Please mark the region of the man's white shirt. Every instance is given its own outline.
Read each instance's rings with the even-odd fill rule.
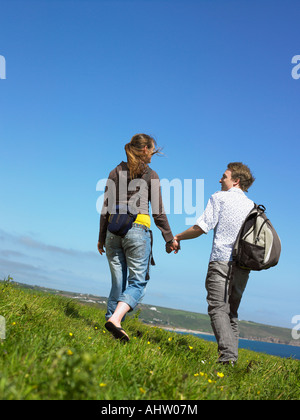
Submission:
[[[199,218],[196,223],[205,233],[207,233],[214,228],[214,237],[210,261],[230,261],[233,247],[240,229],[247,215],[254,208],[254,202],[248,198],[240,188],[233,187],[227,191],[221,191],[217,192],[211,196],[204,212]]]

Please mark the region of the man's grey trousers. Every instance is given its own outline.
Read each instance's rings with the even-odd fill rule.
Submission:
[[[213,330],[218,344],[219,358],[219,362],[236,362],[238,358],[238,343],[239,339],[238,320],[238,310],[241,300],[244,291],[249,277],[249,271],[234,266],[231,280],[229,281],[230,272],[233,264],[229,262],[212,261],[209,264],[206,280],[206,284],[208,308],[208,313],[210,317]]]

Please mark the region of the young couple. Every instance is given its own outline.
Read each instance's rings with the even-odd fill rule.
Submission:
[[[181,241],[196,238],[213,229],[214,235],[212,250],[206,280],[208,311],[212,327],[218,343],[219,362],[224,364],[235,363],[238,357],[238,308],[248,280],[249,271],[235,268],[232,279],[229,293],[228,280],[231,269],[231,256],[233,245],[243,222],[255,204],[245,194],[254,181],[253,177],[248,167],[240,162],[230,163],[220,179],[221,190],[211,196],[204,212],[194,226],[173,237],[164,209],[158,174],[149,168],[152,156],[160,152],[153,138],[145,134],[136,134],[125,147],[128,162],[122,162],[110,172],[100,219],[100,228],[98,250],[102,256],[106,252],[111,274],[112,286],[108,300],[105,326],[115,338],[129,342],[129,337],[120,325],[126,314],[134,309],[142,300],[149,277],[149,266],[153,262],[151,250],[152,248],[151,221],[149,213],[149,201],[151,205],[154,222],[161,232],[166,243],[166,251],[178,253]],[[113,211],[114,205],[130,203],[136,208],[137,217],[132,226],[125,235],[119,236],[109,231],[109,216]],[[127,188],[126,194],[122,193],[120,174],[126,174],[127,187],[134,179],[136,188]],[[108,188],[113,184],[115,188]]]

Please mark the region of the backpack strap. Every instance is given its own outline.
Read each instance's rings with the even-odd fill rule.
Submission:
[[[261,204],[257,205],[255,203],[255,208],[256,208],[261,211],[261,213],[267,212],[266,211],[266,207],[265,206]]]
[[[148,267],[146,276],[146,280],[149,280],[150,278],[150,265],[154,266],[156,264],[154,260],[153,253],[153,234],[152,230],[149,230],[150,234],[151,242],[151,248],[150,255],[148,263]],[[150,184],[152,169],[149,167],[148,167],[146,172],[144,178],[147,183],[149,188],[150,188]]]

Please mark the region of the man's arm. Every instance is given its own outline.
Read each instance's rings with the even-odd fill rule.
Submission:
[[[195,225],[184,231],[181,233],[176,235],[174,238],[177,242],[182,240],[193,239],[198,237],[205,233],[198,225]]]
[[[180,241],[182,240],[193,239],[198,237],[204,233],[205,233],[198,225],[194,225],[185,231],[181,233],[176,235],[174,238],[174,243],[166,247],[167,252],[169,253],[173,251],[176,255],[180,249]]]

